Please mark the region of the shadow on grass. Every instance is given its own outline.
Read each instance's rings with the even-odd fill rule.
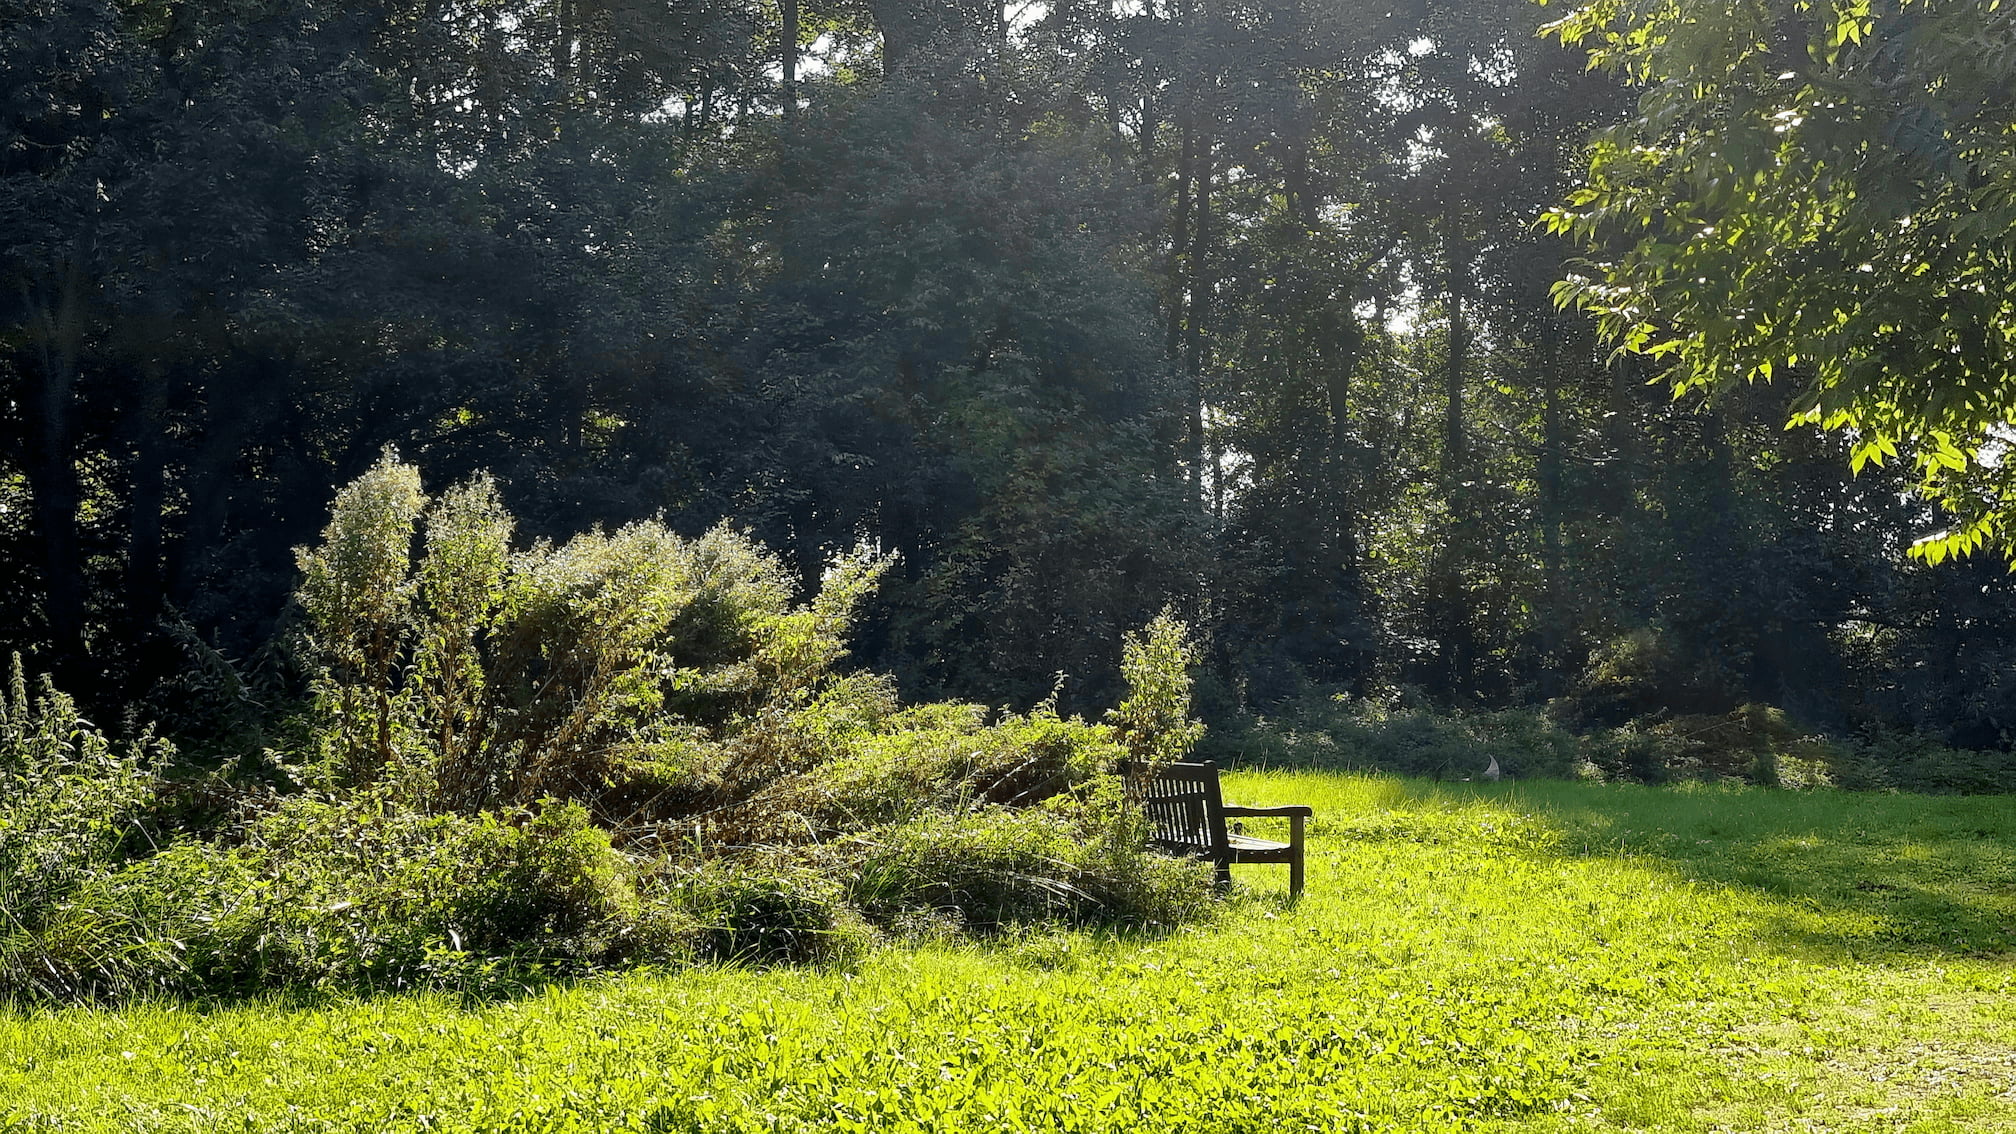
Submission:
[[[1761,893],[1776,900],[1762,928],[1773,943],[1807,955],[1877,961],[1890,953],[2016,959],[2016,796],[1922,796],[1689,785],[1654,787],[1543,782],[1495,785],[1442,785],[1413,782],[1407,793],[1417,803],[1485,802],[1535,816],[1556,829],[1562,840],[1556,853],[1569,857],[1617,856],[1664,861],[1687,878]]]

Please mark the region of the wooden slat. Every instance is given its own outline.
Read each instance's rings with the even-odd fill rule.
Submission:
[[[1230,884],[1229,867],[1235,863],[1280,863],[1290,865],[1290,892],[1299,896],[1303,882],[1303,822],[1308,813],[1306,808],[1282,809],[1291,822],[1291,842],[1285,843],[1229,833],[1216,766],[1202,762],[1173,764],[1162,767],[1144,787],[1145,810],[1153,832],[1153,841],[1164,849],[1211,859],[1216,863],[1221,884]]]

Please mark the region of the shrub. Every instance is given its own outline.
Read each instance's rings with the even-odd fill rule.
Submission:
[[[1831,786],[1838,753],[1836,744],[1801,727],[1779,708],[1748,703],[1732,712],[1717,714],[1680,714],[1649,719],[1616,729],[1594,730],[1583,738],[1583,751],[1592,768],[1603,778],[1659,783],[1681,780],[1737,780],[1778,787],[1803,788]]]
[[[286,985],[344,989],[454,987],[544,972],[582,972],[613,956],[649,960],[655,947],[676,952],[661,923],[640,921],[629,866],[577,804],[475,816],[420,814],[386,806],[382,795],[365,795],[339,803],[299,796],[253,827],[244,845],[186,842],[89,881],[57,912],[44,935],[46,965],[58,978],[31,995],[121,997],[143,990],[216,994]]]
[[[317,685],[323,718],[318,738],[325,744],[324,757],[338,774],[355,781],[367,780],[394,757],[395,727],[394,701],[413,591],[410,563],[414,526],[426,504],[416,469],[398,463],[390,449],[377,465],[338,493],[321,546],[313,551],[297,549],[296,558],[304,579],[296,597],[311,619],[310,645],[327,666]]]
[[[250,861],[268,901],[276,953],[259,962],[314,982],[376,987],[428,984],[430,954],[442,951],[574,969],[589,967],[610,951],[636,914],[629,865],[576,803],[475,814],[423,815],[368,794],[336,804],[301,798],[264,822],[240,853]]]
[[[51,924],[82,885],[117,866],[142,835],[136,822],[154,793],[154,767],[167,758],[170,747],[146,734],[128,744],[116,744],[79,715],[74,702],[45,678],[32,698],[20,657],[14,656],[6,690],[0,697],[0,996],[63,995],[73,990],[76,974],[63,962],[65,932]]]
[[[1582,739],[1535,709],[1515,709],[1487,712],[1440,711],[1405,699],[1346,701],[1338,698],[1307,698],[1275,720],[1257,719],[1239,730],[1228,730],[1213,754],[1249,763],[1379,771],[1452,780],[1479,777],[1495,756],[1506,776],[1576,776],[1583,762]]]
[[[1008,717],[992,727],[969,731],[961,729],[907,730],[862,738],[853,749],[807,773],[805,812],[826,817],[830,829],[845,830],[901,821],[933,809],[962,809],[979,804],[1025,805],[1046,799],[1112,766],[1122,753],[1107,728],[1061,718],[1045,707],[1030,714]]]
[[[928,812],[907,823],[879,829],[857,838],[860,854],[851,893],[869,916],[887,925],[919,910],[954,913],[965,924],[982,930],[1035,922],[1096,920],[1137,924],[1172,924],[1194,915],[1208,902],[1213,878],[1209,864],[1149,852],[1140,809],[1125,805],[1119,778],[1103,775],[1031,812],[988,805],[966,813]]]
[[[1649,626],[1624,633],[1593,651],[1586,667],[1554,709],[1555,714],[1570,723],[1599,727],[1614,727],[1658,714],[1673,713],[1714,715],[1726,711],[1739,700],[1733,689],[1739,684],[1710,657],[1690,656],[1677,647],[1671,635]]]
[[[298,551],[309,646],[323,667],[317,686],[321,763],[336,786],[360,787],[387,776],[414,806],[472,812],[494,803],[522,807],[548,795],[595,803],[613,790],[622,809],[669,797],[687,780],[725,776],[723,761],[775,755],[774,745],[709,748],[813,699],[844,648],[846,622],[890,560],[864,550],[834,561],[817,596],[794,607],[789,572],[752,540],[724,527],[690,541],[651,521],[512,552],[512,522],[488,477],[478,477],[428,501],[416,471],[388,452],[372,469],[339,493],[319,546]]]
[[[1078,887],[1094,901],[1096,915],[1103,920],[1142,927],[1171,927],[1205,911],[1215,893],[1215,868],[1204,860],[1166,855],[1149,849],[1147,820],[1143,810],[1126,799],[1124,785],[1118,776],[1099,776],[1070,793],[1045,801],[1045,810],[1068,820],[1079,833],[1074,862]]]
[[[96,875],[78,889],[44,928],[38,960],[47,978],[13,990],[30,1000],[121,999],[144,993],[215,993],[263,983],[262,950],[275,940],[272,903],[264,900],[256,872],[244,855],[212,843],[189,841],[176,844],[118,870]]]
[[[1839,786],[1864,790],[1898,790],[1939,794],[1979,794],[2016,792],[2016,752],[1951,748],[1922,735],[1883,730],[1833,747],[1828,759],[1828,774]]]
[[[873,937],[868,927],[848,904],[840,883],[827,873],[788,859],[772,857],[734,862],[717,859],[686,868],[671,868],[654,883],[658,900],[686,911],[698,924],[699,954],[710,961],[744,964],[811,963],[843,960],[860,952]]]
[[[794,603],[791,573],[749,538],[723,527],[691,540],[651,522],[513,550],[513,520],[482,475],[429,499],[416,472],[390,452],[338,495],[318,546],[298,551],[306,645],[315,665],[306,775],[279,778],[300,795],[225,790],[221,777],[176,795],[167,809],[206,833],[129,864],[117,845],[147,794],[149,741],[116,753],[54,692],[29,706],[21,678],[0,714],[0,885],[11,927],[0,949],[0,992],[31,998],[120,997],[147,990],[214,996],[282,986],[494,990],[534,976],[649,961],[801,962],[846,958],[874,936],[850,897],[894,925],[1089,920],[1165,922],[1193,913],[1208,891],[1208,868],[1149,854],[1143,822],[1112,773],[1131,755],[1138,769],[1183,757],[1202,730],[1189,716],[1189,649],[1182,625],[1166,614],[1124,643],[1130,694],[1105,725],[1060,717],[1053,703],[991,722],[984,706],[902,706],[887,677],[835,674],[851,613],[889,561],[865,550],[836,560],[811,599]]]
[[[956,911],[969,926],[992,927],[1005,923],[1079,917],[1096,901],[1077,886],[1077,846],[1071,826],[1056,816],[990,807],[964,814],[933,812],[904,824],[879,829],[861,838],[862,853],[851,896],[871,915],[886,919],[902,910],[923,909]]]

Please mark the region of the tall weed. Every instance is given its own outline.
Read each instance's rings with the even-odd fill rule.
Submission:
[[[414,470],[389,453],[338,496],[320,545],[297,553],[305,576],[298,598],[310,621],[309,641],[323,668],[318,690],[322,763],[334,785],[357,788],[387,776],[415,807],[472,812],[494,805],[523,807],[547,796],[596,802],[611,790],[632,814],[688,777],[710,774],[705,745],[723,742],[815,697],[835,662],[845,656],[846,623],[890,560],[865,550],[836,559],[814,599],[794,605],[789,572],[756,543],[724,526],[691,541],[652,521],[512,551],[513,523],[490,479],[479,476],[429,501]],[[738,750],[760,761],[776,753],[757,743]]]
[[[147,735],[123,744],[112,741],[80,715],[74,702],[45,677],[33,696],[20,658],[13,656],[6,693],[0,696],[0,996],[69,993],[76,976],[51,960],[64,949],[62,929],[51,925],[80,887],[115,867],[137,843],[145,845],[138,819],[155,791],[155,768],[171,754],[168,745]]]

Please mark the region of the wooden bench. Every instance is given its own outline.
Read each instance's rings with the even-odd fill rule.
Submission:
[[[1231,865],[1251,863],[1285,863],[1290,867],[1289,888],[1291,898],[1299,897],[1304,887],[1304,847],[1305,821],[1314,815],[1311,807],[1302,804],[1263,808],[1226,806],[1222,799],[1218,770],[1213,763],[1173,763],[1159,768],[1143,788],[1146,813],[1151,826],[1151,842],[1162,850],[1211,859],[1216,865],[1220,885],[1229,885]],[[1228,820],[1250,817],[1287,817],[1290,822],[1290,842],[1284,843],[1255,838],[1228,830]]]

